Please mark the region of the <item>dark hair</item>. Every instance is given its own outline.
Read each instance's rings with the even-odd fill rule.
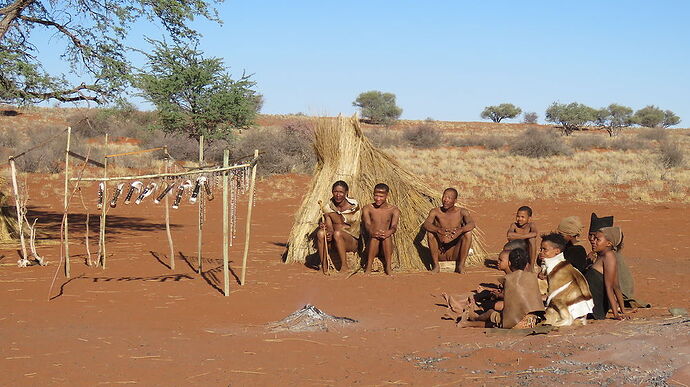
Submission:
[[[509,263],[510,269],[514,271],[517,270],[524,270],[529,262],[529,255],[525,249],[517,248],[510,251],[509,256]]]
[[[379,190],[383,191],[387,193],[391,190],[390,189],[388,185],[384,183],[379,183],[375,185],[374,190],[375,191]]]
[[[516,249],[520,249],[527,250],[528,246],[527,242],[523,239],[515,239],[506,243],[503,248],[504,251],[511,251]]]
[[[349,191],[349,187],[347,183],[341,180],[339,180],[332,184],[332,190],[339,186],[344,188],[346,190],[344,191]]]
[[[531,217],[533,212],[531,208],[528,206],[522,206],[518,208],[517,212],[521,212],[523,211],[527,212],[529,217]]]
[[[446,188],[443,192],[444,194],[449,191],[454,193],[456,198],[459,196],[458,192],[455,188],[449,187],[450,188]]]
[[[566,243],[567,243],[564,237],[560,234],[553,232],[548,234],[544,234],[540,237],[542,242],[547,241],[551,243],[562,252],[564,251]]]

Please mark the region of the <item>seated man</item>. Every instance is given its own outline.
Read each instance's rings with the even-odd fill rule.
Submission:
[[[501,255],[499,259],[499,269],[503,270],[506,274],[503,280],[503,290],[499,296],[503,301],[497,302],[494,308],[479,314],[475,312],[476,306],[471,300],[466,316],[468,321],[477,321],[492,322],[496,327],[521,329],[534,327],[538,319],[536,313],[545,311],[535,273],[525,270],[528,266],[530,258],[526,250],[518,248],[511,251],[507,256]]]
[[[547,275],[548,287],[548,297],[546,303],[545,324],[556,326],[570,326],[576,320],[585,325],[587,314],[592,313],[594,304],[588,284],[583,275],[565,260],[563,253],[566,243],[565,239],[560,234],[552,233],[543,235],[539,252],[539,257],[543,262],[543,271]]]
[[[357,201],[348,197],[349,189],[348,185],[343,181],[336,181],[332,186],[332,198],[321,209],[323,214],[323,218],[319,225],[318,231],[316,234],[318,251],[321,263],[321,268],[324,274],[327,274],[329,266],[328,259],[329,255],[329,247],[335,247],[336,251],[336,257],[340,262],[341,266],[340,271],[349,271],[346,252],[357,252],[359,247],[360,226],[361,216],[359,210],[360,209]]]
[[[423,225],[427,235],[427,239],[433,261],[432,272],[440,272],[439,260],[456,262],[455,272],[461,274],[472,242],[472,231],[476,226],[467,209],[456,206],[458,191],[453,188],[448,188],[443,192],[442,201],[442,206],[432,209]]]

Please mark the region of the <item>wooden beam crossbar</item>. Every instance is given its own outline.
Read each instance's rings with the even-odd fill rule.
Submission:
[[[256,164],[256,160],[251,160],[253,162],[225,167],[206,169],[202,169],[190,171],[170,173],[164,173],[143,175],[129,176],[101,177],[81,178],[81,181],[114,181],[125,180],[146,179],[153,178],[174,177],[199,174],[220,172],[243,168],[252,167]],[[70,178],[70,181],[75,181],[79,178]]]

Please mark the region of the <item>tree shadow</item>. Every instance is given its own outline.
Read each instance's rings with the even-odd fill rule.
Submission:
[[[157,252],[151,251],[149,251],[152,256],[162,265],[168,269],[171,269],[170,265],[162,260]],[[167,256],[164,257],[168,258]]]
[[[69,279],[62,283],[58,294],[54,296],[49,298],[49,301],[51,301],[63,295],[64,293],[65,286],[69,283],[75,280],[84,278],[84,274],[79,275],[81,276],[74,277]]]

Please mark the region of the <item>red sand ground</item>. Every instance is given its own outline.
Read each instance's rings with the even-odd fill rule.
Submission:
[[[52,263],[47,267],[16,268],[17,253],[5,247],[0,260],[0,385],[100,385],[131,384],[154,385],[449,385],[605,384],[610,385],[690,385],[690,319],[669,317],[668,306],[690,307],[688,283],[690,248],[688,206],[610,205],[539,201],[532,204],[541,230],[553,228],[561,217],[575,214],[587,220],[591,210],[601,215],[613,214],[626,233],[626,253],[636,279],[638,298],[654,303],[653,309],[635,311],[626,322],[609,320],[538,336],[499,335],[477,328],[460,329],[440,318],[444,311],[438,305],[440,292],[463,293],[498,278],[498,271],[483,267],[471,267],[468,274],[402,273],[390,278],[381,275],[325,276],[304,266],[282,264],[281,256],[307,177],[277,177],[292,193],[290,198],[270,200],[274,193],[266,182],[259,183],[246,285],[241,288],[233,277],[230,297],[222,297],[217,288],[222,283],[219,199],[210,204],[204,236],[204,274],[196,275],[196,210],[188,205],[172,213],[177,254],[175,271],[167,269],[167,244],[162,226],[163,208],[148,202],[139,206],[121,206],[109,212],[108,270],[84,266],[83,212],[75,202],[71,223],[73,279],[65,280],[61,270],[50,294],[49,290],[59,257],[58,245],[41,245],[38,250]],[[331,314],[358,319],[359,323],[348,328],[314,333],[269,333],[264,324],[281,319],[308,302]],[[29,217],[39,216],[39,227],[55,236],[59,229],[60,210],[59,180],[44,180],[31,183],[33,209]],[[518,203],[486,202],[473,204],[477,221],[487,234],[490,250],[498,250]],[[240,232],[231,251],[231,267],[238,276],[243,236]],[[96,230],[95,189],[94,185],[87,191]],[[51,187],[42,199],[39,193],[43,185]],[[243,226],[245,205],[241,206],[239,224]]]

